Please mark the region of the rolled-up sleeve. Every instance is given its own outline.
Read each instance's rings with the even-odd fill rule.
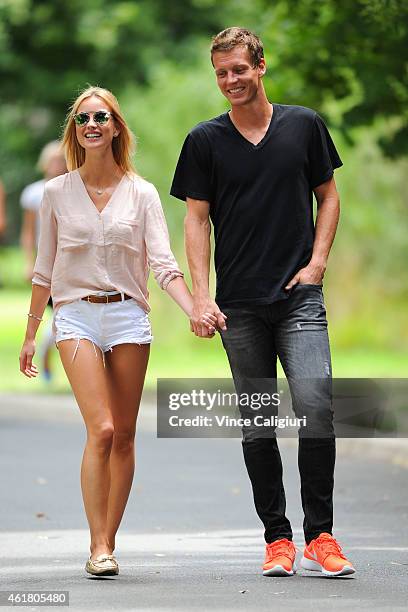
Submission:
[[[148,263],[153,272],[155,278],[157,282],[162,289],[166,289],[171,280],[175,278],[184,276],[179,268],[176,260],[171,250],[169,236],[167,227],[159,196],[155,189],[154,197],[150,199],[146,209],[145,232],[145,243]]]
[[[40,211],[40,232],[37,256],[33,273],[32,284],[42,286],[47,288],[51,288],[51,282],[52,274],[57,248],[57,226],[55,217],[46,188],[44,194],[42,201]]]

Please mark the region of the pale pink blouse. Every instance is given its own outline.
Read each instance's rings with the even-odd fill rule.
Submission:
[[[40,213],[40,238],[32,283],[50,288],[55,309],[64,304],[101,291],[120,291],[132,296],[145,311],[149,311],[147,283],[150,267],[161,288],[165,289],[172,278],[183,276],[171,251],[166,223],[157,190],[152,184],[135,175],[124,175],[104,209],[99,212],[87,192],[78,169],[46,182]]]

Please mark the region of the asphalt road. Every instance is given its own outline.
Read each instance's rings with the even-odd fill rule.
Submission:
[[[101,579],[90,578],[83,570],[88,553],[88,532],[80,495],[79,470],[85,434],[76,406],[70,397],[0,396],[0,467],[1,481],[0,530],[0,590],[69,590],[71,609],[78,610],[294,610],[406,610],[408,598],[408,467],[406,447],[402,441],[393,447],[391,441],[338,440],[335,500],[335,534],[358,571],[354,576],[328,580],[319,574],[302,570],[293,578],[264,578],[261,573],[264,551],[261,525],[255,513],[239,440],[156,439],[154,404],[144,402],[137,437],[137,473],[125,517],[118,536],[116,552],[121,572],[118,577]],[[302,522],[295,440],[284,440],[281,445],[284,464],[288,511],[294,530],[296,546],[303,547]]]

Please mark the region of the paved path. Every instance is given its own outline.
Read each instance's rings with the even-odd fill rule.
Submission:
[[[2,499],[0,509],[0,590],[69,590],[72,610],[282,610],[406,610],[408,595],[408,521],[407,452],[403,442],[339,440],[336,476],[335,533],[359,571],[355,576],[332,580],[302,569],[294,578],[264,578],[260,572],[263,556],[262,529],[253,509],[250,490],[238,440],[158,440],[155,435],[155,417],[153,404],[144,403],[138,434],[138,468],[133,490],[117,543],[117,551],[121,572],[118,578],[92,579],[83,570],[88,548],[88,535],[79,489],[79,469],[84,439],[84,430],[74,402],[67,396],[0,396],[0,466]],[[293,525],[297,547],[302,547],[301,517],[295,443],[292,439],[281,443],[284,464],[289,516]]]

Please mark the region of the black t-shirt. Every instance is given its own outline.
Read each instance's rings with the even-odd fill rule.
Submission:
[[[183,201],[187,197],[210,201],[210,217],[214,226],[215,246],[214,256],[217,281],[216,302],[222,307],[244,304],[266,304],[289,297],[284,287],[299,269],[308,264],[311,258],[314,238],[313,205],[313,189],[331,178],[334,170],[343,165],[324,122],[316,112],[305,107],[274,104],[271,122],[263,140],[255,146],[242,136],[226,113],[197,125],[187,136],[179,158],[170,193]]]

